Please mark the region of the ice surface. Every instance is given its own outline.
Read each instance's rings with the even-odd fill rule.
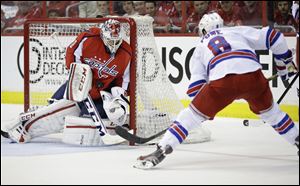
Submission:
[[[1,184],[95,184],[99,185],[110,184],[135,185],[156,184],[195,184],[199,185],[208,184],[238,184],[243,185],[248,184],[267,184],[275,185],[290,184],[299,185],[299,159],[296,148],[289,144],[267,125],[256,127],[243,127],[241,119],[217,118],[213,121],[209,121],[204,124],[212,133],[212,141],[199,144],[188,144],[181,145],[159,165],[151,170],[139,170],[132,167],[137,157],[154,151],[155,146],[134,146],[120,145],[91,148],[84,148],[65,145],[60,142],[60,135],[53,135],[36,139],[31,143],[23,145],[11,144],[9,140],[1,138]],[[1,104],[1,128],[19,112],[23,108],[17,105],[7,105]]]

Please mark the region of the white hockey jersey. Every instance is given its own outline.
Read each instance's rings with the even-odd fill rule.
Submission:
[[[196,95],[203,84],[207,83],[207,82],[220,79],[224,77],[228,74],[242,74],[256,71],[262,67],[254,50],[262,50],[271,49],[276,58],[285,58],[288,54],[288,47],[283,35],[275,30],[268,27],[261,29],[257,29],[245,26],[239,26],[237,27],[226,27],[214,30],[199,39],[198,43],[190,62],[191,76],[190,85],[187,94],[192,97]]]

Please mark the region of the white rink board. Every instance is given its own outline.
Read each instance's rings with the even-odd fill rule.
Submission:
[[[162,58],[165,62],[167,71],[167,75],[172,78],[172,84],[177,94],[180,99],[191,99],[186,95],[186,91],[189,83],[187,75],[188,73],[188,55],[196,44],[197,40],[197,37],[156,37],[158,48]],[[23,92],[23,81],[22,77],[19,72],[18,65],[17,61],[20,61],[20,68],[23,69],[23,50],[21,46],[23,42],[23,37],[3,36],[1,38],[1,91],[8,91]],[[298,105],[298,98],[296,92],[296,88],[295,85],[282,102],[285,104]],[[264,55],[260,56],[261,63],[269,66],[269,70],[263,70],[266,77],[270,77],[272,74],[272,67],[271,63],[272,56],[270,52],[268,55]],[[284,87],[281,81],[278,81],[278,87],[272,87],[272,91],[276,101],[284,91]],[[287,41],[290,48],[295,48],[296,39],[293,37],[287,37]],[[47,73],[56,73],[55,70]],[[294,84],[299,84],[299,79],[298,81]]]
[[[125,145],[97,148],[88,148],[72,147],[59,143],[59,138],[40,138],[31,143],[23,145],[15,144],[10,144],[8,140],[1,138],[1,185],[12,184],[30,185],[37,184],[43,185],[48,184],[76,184],[88,185],[92,184],[103,185],[137,185],[154,184],[159,185],[176,184],[189,185],[187,184],[204,185],[212,184],[217,185],[299,185],[299,159],[296,148],[275,133],[271,127],[266,125],[259,127],[243,127],[241,119],[217,119],[204,124],[212,133],[212,141],[205,143],[197,144],[181,145],[159,165],[155,169],[146,171],[132,168],[133,163],[138,156],[148,154],[154,150],[155,146],[138,146],[132,147]],[[23,108],[15,105],[1,105],[1,128]]]

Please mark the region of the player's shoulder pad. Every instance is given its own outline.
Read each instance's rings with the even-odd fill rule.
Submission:
[[[124,50],[126,52],[131,56],[132,54],[132,50],[130,45],[124,40],[123,41],[119,48],[120,50]]]

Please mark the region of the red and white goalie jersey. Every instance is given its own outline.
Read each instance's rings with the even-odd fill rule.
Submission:
[[[213,30],[201,38],[200,39],[191,60],[191,81],[187,94],[191,97],[195,96],[198,92],[202,85],[210,81],[221,79],[228,74],[243,74],[256,71],[262,67],[254,50],[264,50],[271,49],[275,57],[280,58],[286,57],[288,54],[288,47],[281,33],[268,27],[261,29],[257,29],[245,26],[238,26],[236,27],[226,27]]]
[[[102,29],[94,27],[80,34],[72,44],[67,48],[66,57],[66,65],[69,70],[70,64],[74,62],[79,63],[88,64],[93,72],[93,77],[92,88],[90,92],[92,99],[97,99],[101,97],[100,92],[102,90],[109,91],[111,87],[117,86],[121,87],[127,91],[129,87],[129,77],[130,73],[129,69],[132,53],[131,47],[127,42],[123,40],[115,55],[112,55],[109,50],[104,43],[100,36]]]

